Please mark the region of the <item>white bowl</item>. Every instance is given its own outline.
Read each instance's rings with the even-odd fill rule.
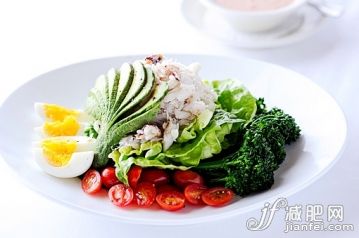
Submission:
[[[220,5],[215,2],[215,0],[200,0],[204,6],[226,19],[228,23],[236,29],[240,31],[251,32],[255,32],[266,31],[274,28],[282,24],[291,16],[296,13],[301,6],[307,1],[305,0],[295,0],[288,5],[277,9],[272,10],[254,11],[245,11],[230,9]]]

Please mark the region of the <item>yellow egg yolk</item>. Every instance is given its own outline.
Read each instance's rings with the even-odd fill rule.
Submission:
[[[67,140],[63,139],[59,140],[53,139],[45,139],[47,140],[43,140],[42,145],[43,153],[49,164],[56,167],[61,167],[66,165],[70,160],[72,155],[76,150],[77,146],[77,142],[74,140]]]
[[[44,111],[46,118],[50,119],[54,121],[60,121],[64,120],[66,116],[72,116],[77,117],[78,113],[76,110],[68,109],[64,107],[53,104],[45,104],[44,107]]]
[[[72,136],[76,135],[79,130],[80,126],[78,122],[77,121],[75,116],[67,116],[61,121],[45,122],[43,126],[44,132],[49,136]]]

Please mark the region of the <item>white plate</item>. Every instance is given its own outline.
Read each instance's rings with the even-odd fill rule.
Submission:
[[[295,117],[302,130],[303,135],[299,141],[288,147],[288,155],[275,177],[275,184],[271,190],[239,200],[227,206],[219,208],[207,207],[194,208],[189,206],[179,212],[172,213],[157,209],[120,209],[112,205],[106,196],[88,196],[81,189],[79,179],[60,179],[49,176],[41,171],[33,161],[30,150],[33,129],[36,119],[33,110],[33,102],[49,102],[77,108],[84,105],[88,91],[94,84],[95,78],[112,67],[118,67],[124,62],[129,62],[145,56],[128,56],[94,60],[72,65],[49,72],[34,79],[19,88],[5,101],[0,110],[0,139],[1,143],[0,152],[7,164],[29,187],[45,196],[65,205],[101,215],[114,218],[124,222],[161,225],[179,225],[205,222],[239,215],[263,206],[264,201],[269,201],[281,196],[289,196],[302,189],[320,177],[334,162],[338,158],[346,136],[346,123],[342,112],[332,97],[308,79],[301,75],[287,69],[267,63],[246,59],[237,59],[214,56],[192,55],[168,55],[171,57],[186,64],[196,61],[202,63],[202,70],[201,75],[206,79],[217,79],[236,78],[242,80],[257,97],[264,97],[269,105],[276,105]]]
[[[294,43],[302,40],[318,30],[326,18],[320,13],[312,7],[308,6],[302,7],[298,13],[283,24],[275,29],[264,32],[256,33],[248,33],[237,31],[226,22],[226,20],[216,13],[211,11],[201,4],[200,1],[188,0],[183,0],[182,5],[182,14],[189,24],[206,35],[212,37],[232,46],[255,49],[277,47]]]

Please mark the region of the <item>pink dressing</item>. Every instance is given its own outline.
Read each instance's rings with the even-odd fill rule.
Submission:
[[[235,10],[246,11],[264,11],[273,10],[284,7],[292,3],[295,0],[215,0],[216,3],[220,5],[229,9]]]

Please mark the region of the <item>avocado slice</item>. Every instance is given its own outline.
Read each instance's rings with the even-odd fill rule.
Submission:
[[[125,107],[128,103],[136,97],[143,88],[144,85],[146,81],[146,73],[145,69],[143,65],[140,61],[137,61],[132,64],[132,65],[134,69],[134,77],[131,86],[128,91],[127,94],[121,103],[119,109],[121,112],[121,109]]]
[[[91,90],[88,102],[90,109],[96,112],[101,113],[100,120],[101,125],[96,142],[96,156],[93,162],[93,167],[98,168],[105,166],[109,160],[108,155],[116,144],[125,136],[129,133],[134,131],[140,128],[144,125],[154,120],[160,108],[161,101],[167,93],[168,89],[168,84],[164,82],[160,83],[156,83],[155,76],[150,66],[146,66],[140,62],[136,62],[132,65],[126,63],[122,65],[120,70],[110,70],[106,76],[102,76],[97,82],[94,89]]]
[[[102,109],[108,109],[109,105],[109,103],[107,99],[108,97],[108,83],[107,79],[105,75],[100,75],[97,79],[95,83],[95,87],[90,90],[89,97],[90,100],[88,100],[86,108],[90,108],[93,109],[87,112],[97,120],[99,120],[105,116],[106,112],[107,111]],[[100,101],[102,105],[103,103],[103,108],[95,107],[91,107],[91,105],[97,105]]]
[[[107,107],[105,121],[109,121],[113,117],[113,113],[117,110],[123,99],[125,98],[133,80],[134,72],[132,65],[127,63],[123,63],[119,70],[111,69],[107,72],[108,88],[109,92],[107,102],[109,103],[109,107]]]
[[[99,101],[96,94],[92,91],[90,91],[87,98],[85,110],[88,115],[92,116],[94,120],[100,120],[102,116],[102,112],[103,113],[100,107],[98,106],[100,102]]]
[[[120,69],[120,77],[118,86],[117,91],[115,103],[112,104],[115,106],[113,106],[111,115],[115,115],[119,108],[123,100],[126,96],[131,86],[134,76],[134,71],[133,66],[127,63],[123,63]]]
[[[108,99],[110,103],[112,106],[113,108],[113,102],[115,102],[116,101],[117,93],[118,88],[120,79],[120,72],[113,68],[112,68],[108,71],[107,75],[108,85],[109,97]]]
[[[117,121],[119,121],[124,118],[123,114],[146,100],[153,90],[155,83],[155,77],[150,67],[144,67],[145,71],[145,83],[136,96],[131,99],[126,105],[125,103],[123,108],[119,107],[117,111],[114,113],[114,117],[112,119],[109,125],[113,125]]]
[[[96,168],[102,167],[106,165],[108,161],[108,156],[112,150],[112,146],[116,145],[121,139],[129,133],[134,131],[140,128],[154,119],[160,109],[160,104],[162,99],[164,98],[168,91],[168,84],[164,82],[158,85],[151,96],[151,99],[149,100],[140,108],[137,111],[123,119],[118,122],[111,127],[106,134],[102,134],[97,138],[97,142],[98,148],[96,148],[97,156],[92,165]]]
[[[168,83],[164,82],[157,85],[156,86],[152,95],[151,96],[150,100],[149,100],[133,113],[129,115],[115,124],[114,127],[118,125],[124,124],[132,120],[134,120],[138,117],[155,107],[160,105],[160,103],[162,100],[166,95],[168,91]],[[132,131],[136,130],[138,128],[142,126],[140,126],[135,129],[132,129]],[[153,118],[150,118],[150,120],[153,120]]]
[[[86,111],[96,120],[104,121],[109,120],[114,111],[118,108],[124,98],[125,98],[133,80],[134,71],[132,65],[124,63],[119,70],[113,69],[113,68],[108,71],[106,75],[99,76],[95,83],[95,87],[91,89],[88,98],[86,107]],[[95,106],[97,105],[101,105],[101,107]]]

